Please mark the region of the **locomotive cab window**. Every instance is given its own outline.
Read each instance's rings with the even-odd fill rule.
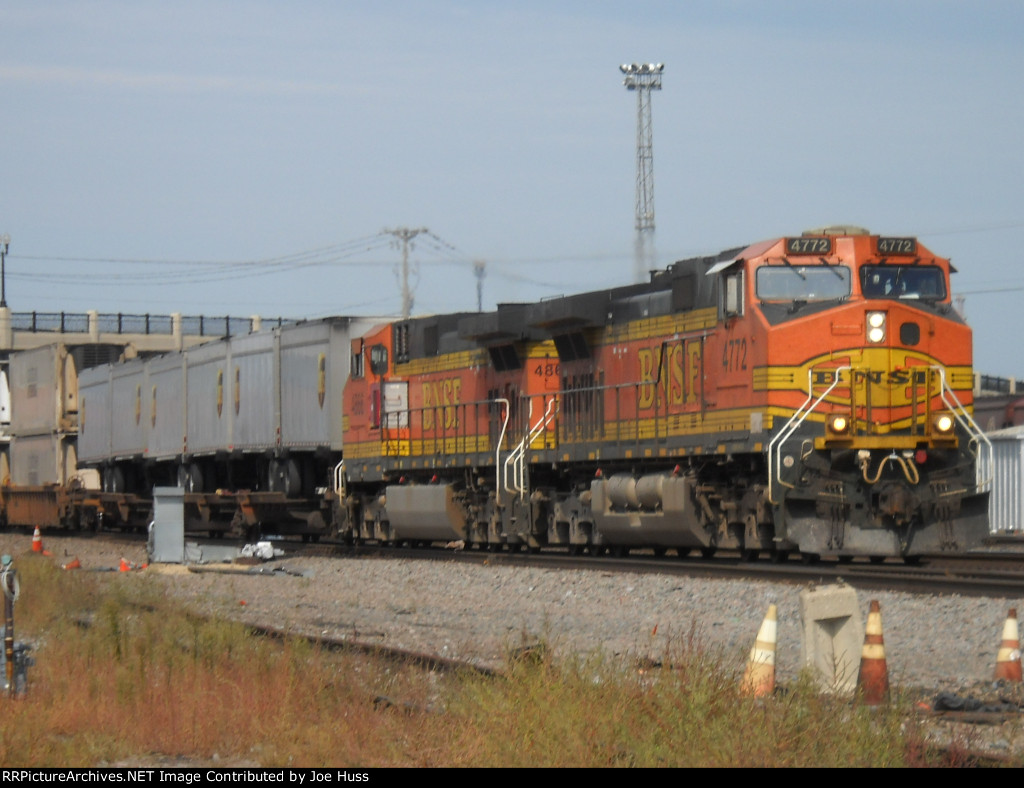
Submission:
[[[809,302],[835,300],[848,297],[851,292],[851,271],[845,266],[819,265],[799,265],[763,266],[757,269],[756,278],[756,295],[762,301],[800,301]]]
[[[386,346],[378,343],[370,348],[370,367],[373,374],[379,376],[388,372],[388,350]]]
[[[861,270],[861,287],[864,296],[870,298],[918,299],[932,301],[943,300],[946,295],[945,277],[942,269],[934,266],[908,265],[866,265]]]

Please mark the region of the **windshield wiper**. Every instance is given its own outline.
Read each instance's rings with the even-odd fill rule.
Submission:
[[[843,278],[842,274],[837,270],[838,266],[834,269],[822,256],[819,259],[821,265],[827,268],[835,274],[838,278],[842,280]]]
[[[803,280],[807,279],[806,275],[801,272],[796,268],[792,264],[786,257],[782,257],[782,262],[788,267],[797,275]]]

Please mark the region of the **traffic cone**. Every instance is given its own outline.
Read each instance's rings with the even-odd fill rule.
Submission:
[[[871,600],[866,627],[858,680],[858,686],[862,702],[868,705],[880,705],[888,700],[889,686],[881,620],[880,606],[877,600]]]
[[[1001,643],[997,656],[994,678],[1014,682],[1022,682],[1022,670],[1020,644],[1016,608],[1011,608],[1004,624]]]
[[[81,564],[78,558],[76,556],[72,561],[68,563],[63,565],[62,568],[66,570],[79,569],[81,568]]]
[[[119,572],[128,572],[132,569],[126,560],[127,559],[121,558],[120,563]]]
[[[777,640],[777,605],[770,604],[766,615],[761,625],[754,645],[751,650],[741,687],[743,694],[758,697],[769,695],[775,690],[775,656]]]
[[[40,529],[37,525],[34,531],[32,542],[32,552],[39,553],[43,553],[43,548]]]

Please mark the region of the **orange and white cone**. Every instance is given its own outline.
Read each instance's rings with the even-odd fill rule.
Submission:
[[[880,606],[877,600],[872,600],[867,621],[858,681],[858,687],[862,702],[868,705],[880,705],[888,700],[889,686],[882,628]]]
[[[79,559],[76,556],[72,561],[66,564],[62,565],[62,569],[67,570],[80,569],[82,565]]]
[[[1016,608],[1011,608],[1004,624],[1001,643],[998,651],[994,675],[995,680],[1001,679],[1012,682],[1022,682],[1021,652]]]
[[[119,572],[129,572],[131,569],[131,567],[126,560],[127,559],[122,558],[120,560]]]
[[[777,636],[777,605],[770,604],[766,615],[761,625],[754,645],[751,650],[741,687],[743,694],[755,697],[761,697],[772,694],[775,688],[775,671]]]
[[[32,541],[32,552],[38,553],[42,553],[43,549],[40,528],[36,525]]]

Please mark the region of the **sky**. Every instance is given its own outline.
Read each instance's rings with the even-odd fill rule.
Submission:
[[[975,336],[975,367],[984,374],[1024,378],[1020,315],[1024,294],[1024,109],[1024,4],[1018,0],[652,0],[635,4],[597,0],[376,0],[176,0],[6,0],[0,7],[0,232],[10,235],[1,281],[12,311],[300,317],[401,314],[404,282],[415,314],[462,311],[628,284],[634,280],[638,100],[623,86],[622,63],[664,63],[663,89],[652,94],[655,266],[831,224],[855,224],[880,234],[914,237],[958,268],[952,285]]]

